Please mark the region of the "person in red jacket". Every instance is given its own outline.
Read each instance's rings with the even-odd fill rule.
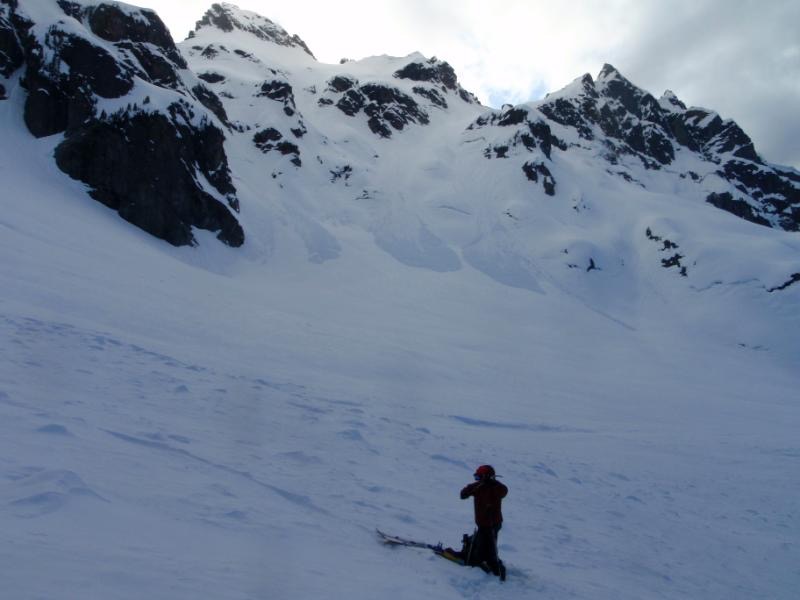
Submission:
[[[473,538],[468,563],[480,565],[484,562],[490,571],[504,580],[505,576],[505,569],[497,554],[497,538],[503,522],[502,509],[502,500],[507,496],[508,488],[503,484],[496,480],[495,470],[489,465],[482,465],[476,469],[474,476],[475,482],[464,487],[460,493],[461,499],[474,498],[474,511],[477,530]]]

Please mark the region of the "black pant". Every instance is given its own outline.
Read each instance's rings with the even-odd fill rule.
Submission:
[[[497,536],[503,524],[487,527],[478,527],[473,539],[469,563],[472,565],[479,565],[484,562],[492,572],[496,573],[499,568],[499,561],[497,551]]]

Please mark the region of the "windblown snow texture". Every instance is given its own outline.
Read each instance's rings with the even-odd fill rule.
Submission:
[[[800,365],[800,254],[797,171],[764,162],[743,130],[709,110],[686,106],[670,91],[657,99],[609,66],[535,102],[494,109],[481,106],[445,60],[415,54],[322,64],[300,38],[265,18],[223,3],[213,5],[188,39],[175,46],[155,12],[116,2],[0,0],[0,510],[2,591],[8,598],[482,598],[755,598],[794,599],[800,583],[798,444]],[[491,463],[509,487],[499,551],[510,573],[506,583],[414,548],[396,552],[375,543],[375,528],[452,547],[473,527],[472,505],[457,496],[477,465]]]

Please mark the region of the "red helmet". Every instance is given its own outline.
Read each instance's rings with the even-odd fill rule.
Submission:
[[[474,474],[476,478],[488,478],[495,477],[495,471],[491,465],[480,465],[476,470]]]

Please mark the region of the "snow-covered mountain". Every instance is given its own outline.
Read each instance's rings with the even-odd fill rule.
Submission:
[[[494,109],[480,105],[445,60],[416,55],[320,63],[305,42],[268,19],[226,3],[214,4],[177,46],[151,10],[100,0],[0,0],[0,256],[0,428],[0,518],[5,536],[0,551],[12,597],[434,597],[641,598],[645,597],[790,598],[798,587],[797,387],[800,382],[800,172],[762,161],[745,131],[710,110],[686,106],[670,91],[657,100],[609,65],[538,101]],[[453,545],[470,526],[469,507],[458,503],[457,490],[480,462],[494,463],[511,489],[500,551],[511,568],[506,586],[424,555],[388,553],[370,537],[374,526]]]
[[[136,225],[174,244],[192,243],[191,226],[214,230],[224,242],[239,246],[244,238],[235,218],[224,207],[239,211],[222,141],[247,136],[261,153],[276,152],[301,169],[303,155],[316,158],[317,166],[305,165],[304,181],[334,172],[332,185],[361,173],[364,187],[390,191],[395,181],[383,181],[374,171],[419,144],[420,134],[403,134],[404,130],[423,127],[434,133],[427,153],[468,163],[478,149],[486,159],[524,157],[520,175],[541,186],[546,195],[557,195],[558,181],[551,172],[579,154],[592,161],[593,167],[653,193],[680,189],[680,196],[702,200],[754,222],[791,231],[800,229],[800,175],[794,170],[764,163],[748,137],[735,123],[705,109],[688,108],[669,91],[659,100],[630,83],[614,68],[606,64],[596,82],[587,74],[541,102],[489,111],[460,85],[448,63],[415,55],[403,58],[380,57],[336,66],[319,64],[305,43],[267,19],[227,4],[214,4],[178,51],[156,14],[116,4],[65,2],[28,7],[4,2],[4,77],[22,68],[21,83],[28,91],[24,115],[29,130],[38,137],[67,132],[55,158],[63,171],[93,187],[93,195]],[[121,148],[102,164],[90,148],[115,144]],[[570,181],[581,180],[585,169],[563,174]],[[476,178],[470,168],[457,178]],[[359,138],[359,150],[350,149],[351,139]],[[392,147],[370,137],[393,139]]]

